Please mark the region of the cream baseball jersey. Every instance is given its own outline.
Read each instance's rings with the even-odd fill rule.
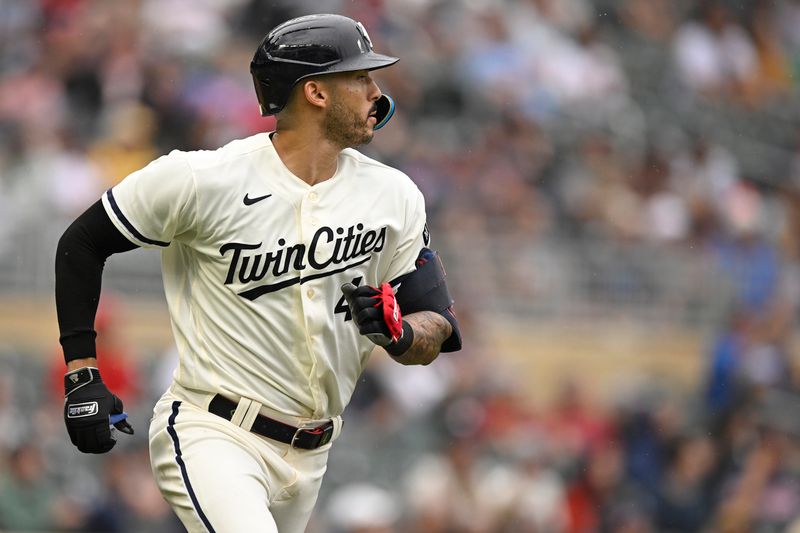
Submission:
[[[267,132],[232,142],[215,151],[171,152],[131,175],[103,195],[103,206],[118,229],[138,246],[161,248],[164,289],[180,359],[174,378],[181,386],[202,391],[248,397],[286,415],[319,419],[340,415],[348,402],[374,344],[357,332],[340,288],[345,281],[376,286],[414,270],[414,263],[427,238],[424,198],[412,181],[404,173],[375,161],[352,149],[341,151],[334,177],[310,187],[284,167]]]

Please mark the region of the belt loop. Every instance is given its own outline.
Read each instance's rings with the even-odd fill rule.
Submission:
[[[331,419],[334,427],[333,429],[333,433],[331,437],[331,442],[335,441],[340,435],[342,431],[343,424],[343,420],[341,416],[337,415]]]
[[[230,421],[234,424],[238,426],[243,426],[242,423],[251,405],[252,401],[246,398],[242,397],[239,401],[237,406],[235,410],[232,414]],[[252,426],[252,420],[249,425]],[[249,426],[247,429],[249,430]]]
[[[251,400],[248,409],[243,418],[241,423],[241,427],[249,431],[250,431],[256,419],[259,415],[262,404],[254,400]]]

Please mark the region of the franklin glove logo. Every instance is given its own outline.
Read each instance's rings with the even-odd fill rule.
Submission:
[[[69,405],[67,416],[69,418],[81,418],[95,415],[99,412],[98,402],[94,401],[92,402],[88,402]]]

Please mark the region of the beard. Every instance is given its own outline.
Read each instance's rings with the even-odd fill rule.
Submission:
[[[327,139],[343,148],[354,147],[367,144],[372,140],[374,132],[368,123],[368,118],[362,118],[356,113],[339,102],[333,101],[325,116],[323,124],[323,130]]]

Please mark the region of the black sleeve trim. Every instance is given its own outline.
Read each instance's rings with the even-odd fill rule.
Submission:
[[[109,203],[111,207],[118,219],[133,236],[142,242],[162,247],[166,247],[171,244],[168,242],[160,241],[148,238],[141,233],[136,228],[124,214],[119,207],[114,197],[112,189],[109,189],[106,193]]]
[[[60,238],[57,248],[55,263],[55,295],[61,343],[66,361],[81,358],[96,357],[94,320],[100,295],[102,274],[106,259],[112,254],[128,251],[139,247],[124,236],[114,225],[108,216],[101,201],[97,201],[71,224]]]

